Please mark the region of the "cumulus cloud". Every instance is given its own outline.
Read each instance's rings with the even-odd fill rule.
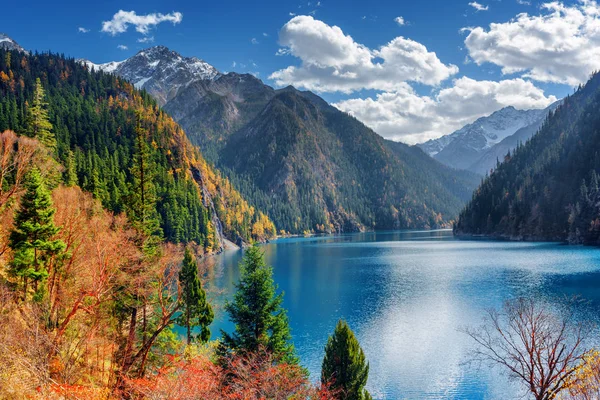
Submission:
[[[401,26],[405,25],[405,21],[403,17],[401,16],[399,16],[394,19],[394,21],[400,26]]]
[[[121,50],[128,50],[128,47],[125,45],[118,45],[117,48]]]
[[[251,44],[255,45],[259,44],[259,41],[255,38],[251,38],[250,43],[251,41]]]
[[[592,72],[600,69],[600,7],[595,0],[582,0],[570,6],[559,2],[544,3],[541,7],[542,11],[540,15],[519,14],[513,19],[504,23],[492,23],[487,30],[481,27],[467,28],[468,34],[465,41],[471,59],[479,65],[488,62],[500,66],[504,74],[520,73],[524,77],[540,81],[575,85],[586,81]]]
[[[78,27],[78,32],[83,33],[89,33],[90,31],[90,30],[83,27]]]
[[[371,49],[355,41],[351,36],[347,35],[338,26],[331,26],[310,16],[296,16],[283,26],[279,34],[279,41],[284,50],[278,53],[283,55],[287,52],[301,60],[300,67],[291,66],[273,73],[269,77],[279,86],[292,85],[319,92],[332,92],[337,91],[348,93],[363,89],[368,89],[392,91],[400,89],[407,80],[428,85],[436,85],[458,72],[458,66],[443,64],[434,52],[430,52],[424,45],[410,39],[398,37],[377,49]]]
[[[170,22],[175,25],[181,22],[183,15],[179,12],[174,12],[167,14],[155,13],[144,15],[137,15],[135,11],[129,11],[119,10],[110,21],[104,21],[102,24],[102,31],[110,34],[114,36],[127,31],[130,25],[134,26],[136,31],[147,36],[151,28],[163,22]]]
[[[489,6],[485,6],[475,1],[469,3],[468,2],[469,6],[473,7],[476,11],[487,11],[489,8]]]
[[[464,76],[453,81],[453,86],[441,90],[431,96],[421,96],[409,85],[404,83],[393,92],[380,93],[374,98],[344,100],[333,105],[341,110],[350,113],[384,137],[413,144],[436,138],[452,132],[482,116],[488,115],[503,107],[511,105],[520,109],[543,108],[557,100],[554,96],[547,96],[531,82],[520,78],[498,81],[477,81]]]

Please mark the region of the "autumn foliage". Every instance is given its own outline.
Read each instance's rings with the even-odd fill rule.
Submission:
[[[275,400],[296,399],[317,399],[321,400],[334,398],[333,393],[325,387],[316,387],[310,384],[304,370],[297,365],[275,363],[271,355],[265,352],[259,352],[241,357],[231,357],[223,367],[212,362],[207,355],[199,355],[187,361],[181,361],[168,368],[163,369],[156,375],[142,379],[128,381],[128,387],[131,393],[149,399],[166,399],[181,400],[204,399],[229,400],[271,399]]]

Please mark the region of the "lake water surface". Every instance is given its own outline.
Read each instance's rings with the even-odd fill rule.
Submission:
[[[588,300],[577,311],[580,318],[600,322],[600,249],[573,247],[550,243],[522,243],[455,240],[450,231],[421,231],[416,232],[381,232],[322,237],[281,239],[262,246],[268,263],[274,267],[274,280],[285,293],[284,305],[288,312],[294,342],[302,363],[316,381],[319,377],[324,345],[339,318],[345,318],[355,332],[370,363],[368,389],[376,399],[504,399],[521,398],[518,386],[497,370],[466,363],[473,344],[460,328],[480,325],[487,308],[501,306],[504,300],[518,296],[542,297],[551,301],[577,294]],[[230,251],[206,261],[211,265],[211,282],[223,292],[218,301],[230,297],[239,276],[238,264],[242,251]],[[218,336],[219,329],[232,330],[221,307],[217,307],[217,321],[212,325],[213,336]]]

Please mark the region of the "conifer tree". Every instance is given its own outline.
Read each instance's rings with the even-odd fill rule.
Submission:
[[[141,126],[141,116],[138,111],[136,116],[137,120],[135,131],[135,150],[131,172],[133,178],[133,182],[130,188],[130,192],[128,204],[128,215],[134,226],[139,231],[146,237],[143,247],[144,252],[148,255],[153,255],[156,251],[162,236],[162,232],[156,206],[156,201],[155,188],[153,182],[153,166],[151,160],[150,150],[147,143],[146,137],[147,131]]]
[[[235,323],[235,332],[230,335],[222,330],[223,344],[227,350],[239,353],[251,353],[263,349],[272,353],[276,361],[297,365],[298,361],[294,347],[290,342],[291,336],[285,309],[281,306],[283,299],[283,293],[276,294],[277,289],[272,277],[272,268],[266,265],[261,251],[256,245],[246,250],[241,266],[241,277],[236,289],[233,302],[228,302],[225,307],[230,316],[230,320]]]
[[[74,152],[70,150],[68,153],[65,163],[64,181],[66,186],[73,186],[77,185],[78,181],[76,170],[76,162]]]
[[[371,396],[364,388],[367,382],[369,369],[369,365],[366,359],[363,351],[353,332],[345,321],[340,320],[337,324],[333,335],[329,337],[325,348],[325,354],[322,365],[322,369],[321,380],[323,384],[328,385],[333,392],[338,393],[338,399],[343,400],[370,400]]]
[[[26,191],[21,200],[20,206],[15,215],[14,228],[9,235],[9,245],[13,251],[13,258],[10,264],[10,274],[23,279],[23,288],[26,298],[29,280],[33,282],[35,291],[38,292],[38,283],[48,276],[47,266],[52,258],[64,250],[65,244],[60,240],[51,239],[61,229],[54,225],[53,218],[55,211],[50,194],[38,169],[34,168],[29,174],[26,184]]]
[[[186,247],[182,268],[179,274],[179,280],[182,291],[181,297],[182,313],[179,317],[178,324],[187,327],[187,343],[190,344],[192,340],[191,329],[197,326],[201,328],[201,332],[197,337],[201,343],[207,342],[210,338],[210,331],[209,326],[214,319],[214,314],[211,305],[207,302],[206,295],[198,275],[198,270],[195,258],[190,250]]]
[[[56,151],[56,139],[52,131],[53,127],[49,120],[45,91],[39,78],[37,78],[35,86],[32,104],[27,110],[27,134],[31,137],[36,138],[49,149],[52,151]]]

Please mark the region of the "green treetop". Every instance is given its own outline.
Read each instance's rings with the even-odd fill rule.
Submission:
[[[197,326],[201,328],[201,332],[198,336],[199,341],[205,344],[210,338],[210,331],[209,326],[214,319],[214,314],[211,305],[207,302],[205,293],[198,275],[198,270],[195,258],[189,249],[186,248],[182,268],[179,274],[179,280],[182,291],[181,295],[182,313],[179,317],[178,324],[187,327],[187,343],[190,344],[192,340],[191,328]]]
[[[261,251],[256,245],[246,250],[241,266],[241,276],[233,301],[226,304],[225,308],[229,315],[231,321],[235,323],[235,332],[230,335],[222,331],[224,345],[228,350],[239,353],[254,352],[263,349],[273,354],[276,361],[293,364],[298,363],[294,347],[290,342],[291,336],[285,309],[281,306],[283,299],[283,293],[276,294],[277,289],[272,278],[272,268],[266,265]]]
[[[26,191],[21,200],[20,206],[15,215],[14,228],[9,235],[9,245],[13,252],[13,258],[10,264],[10,273],[14,276],[22,278],[24,293],[27,294],[28,281],[33,281],[36,293],[38,289],[38,283],[48,276],[48,266],[53,257],[65,249],[65,244],[60,240],[51,239],[61,229],[54,225],[53,218],[55,211],[49,191],[46,187],[39,170],[35,167],[29,174],[25,185]]]
[[[27,110],[27,134],[31,137],[36,138],[49,149],[52,151],[56,151],[56,139],[52,131],[53,127],[49,120],[45,91],[39,78],[37,78],[33,98],[32,105]]]
[[[364,388],[367,382],[369,369],[369,365],[365,357],[364,353],[351,329],[345,321],[340,320],[337,324],[333,335],[329,337],[325,349],[325,354],[322,366],[322,373],[321,380],[323,384],[329,385],[333,392],[338,393],[338,399],[343,400],[367,400],[371,399],[370,394]]]

